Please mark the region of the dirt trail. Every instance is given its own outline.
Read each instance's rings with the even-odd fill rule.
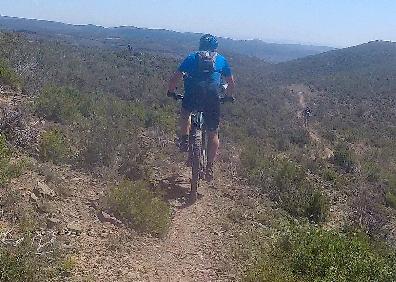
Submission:
[[[154,251],[154,255],[144,258],[152,267],[153,273],[149,273],[146,277],[159,281],[213,281],[228,280],[232,278],[231,274],[224,273],[223,264],[226,263],[223,256],[228,250],[224,249],[225,245],[224,240],[226,236],[222,227],[223,218],[227,211],[232,206],[230,202],[225,201],[219,193],[205,185],[201,190],[204,196],[197,204],[178,210],[174,218],[171,229],[167,237]],[[216,189],[221,189],[221,187],[216,187]]]
[[[298,99],[299,111],[298,109],[297,116],[300,119],[304,118],[303,117],[303,113],[302,115],[303,110],[307,107],[306,96],[308,96],[312,93],[310,89],[308,87],[301,85],[291,85],[289,88],[290,92],[297,93]],[[317,130],[316,130],[311,126],[307,128],[307,130],[312,141],[319,144],[323,144],[323,141],[319,134]],[[332,151],[328,148],[324,149],[328,152]]]
[[[329,217],[324,227],[331,229],[341,228],[346,220],[347,214],[347,199],[343,196],[341,197],[336,191],[332,190],[325,190],[328,196],[331,201]],[[331,146],[326,140],[321,137],[319,133],[314,126],[320,126],[320,123],[315,123],[306,128],[310,138],[317,146],[320,158],[328,160],[334,157],[334,152],[331,148]],[[307,87],[303,85],[290,85],[289,90],[293,93],[297,93],[298,99],[298,108],[297,117],[300,119],[304,118],[302,112],[307,106],[307,100],[312,94],[311,90]]]
[[[75,266],[70,277],[61,281],[95,281],[112,282],[149,281],[239,281],[238,270],[232,267],[233,260],[230,251],[236,240],[233,236],[235,231],[227,219],[227,214],[237,205],[232,199],[237,192],[236,183],[220,174],[216,182],[211,188],[206,184],[200,187],[201,198],[193,205],[186,205],[184,200],[189,190],[189,174],[187,169],[180,163],[180,174],[160,172],[168,177],[163,180],[162,189],[167,192],[174,209],[174,213],[169,231],[165,237],[161,239],[139,234],[121,223],[105,222],[101,218],[102,211],[99,207],[98,203],[110,184],[98,180],[92,176],[64,168],[49,165],[44,168],[45,172],[29,172],[11,183],[11,188],[22,192],[27,203],[37,183],[45,183],[44,173],[58,179],[64,184],[56,189],[56,193],[64,193],[63,197],[58,196],[46,204],[46,214],[39,215],[44,219],[50,216],[57,219],[56,228],[56,241],[64,251],[72,255]],[[52,229],[42,231],[52,233]],[[48,183],[50,188],[56,187]]]
[[[91,217],[91,221],[87,218],[81,224],[90,223],[82,228],[88,232],[83,232],[78,239],[75,246],[79,251],[76,275],[73,281],[86,281],[87,277],[96,281],[237,281],[237,272],[230,270],[229,246],[232,242],[232,232],[227,232],[224,226],[225,217],[235,203],[222,194],[234,185],[221,176],[214,186],[210,187],[206,184],[199,189],[203,196],[196,204],[190,206],[185,205],[184,198],[189,190],[189,171],[180,163],[181,175],[168,174],[168,178],[163,181],[164,189],[169,193],[175,212],[170,229],[165,238],[161,239],[151,238],[139,235],[123,227],[118,227],[111,224],[102,224],[91,209],[85,216]]]

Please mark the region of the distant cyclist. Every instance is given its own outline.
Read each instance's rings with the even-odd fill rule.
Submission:
[[[195,110],[203,110],[208,136],[208,160],[205,172],[207,181],[213,180],[213,166],[219,147],[219,139],[218,132],[220,120],[220,103],[219,96],[220,86],[223,76],[228,84],[228,88],[227,92],[232,96],[235,86],[235,84],[231,69],[225,57],[216,52],[218,45],[217,37],[207,34],[200,38],[199,50],[188,55],[171,78],[168,89],[168,96],[172,96],[177,89],[177,85],[184,77],[185,98],[184,96],[179,124],[180,128],[179,144],[181,151],[186,152],[188,151],[189,130],[191,125],[191,112]]]
[[[304,126],[307,127],[309,126],[309,120],[312,115],[312,112],[310,108],[308,107],[306,107],[303,112],[304,122]]]

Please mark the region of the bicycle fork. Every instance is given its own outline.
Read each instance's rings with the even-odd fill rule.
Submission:
[[[192,125],[190,133],[189,148],[189,157],[191,161],[192,172],[191,187],[191,196],[193,200],[196,200],[198,187],[199,187],[199,182],[203,177],[206,153],[204,147],[205,146],[204,142],[205,134],[203,128],[203,117],[201,113],[196,114],[198,115],[193,115],[192,121]]]

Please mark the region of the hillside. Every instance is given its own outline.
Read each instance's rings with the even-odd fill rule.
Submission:
[[[289,75],[289,80],[316,79],[330,82],[330,77],[335,76],[344,76],[348,77],[354,75],[363,77],[371,75],[374,79],[367,82],[362,88],[366,87],[368,83],[373,83],[379,79],[379,85],[386,80],[390,80],[395,70],[395,55],[396,43],[381,41],[374,41],[362,45],[351,47],[340,50],[332,51],[318,55],[296,60],[292,62],[284,64],[279,64],[276,71],[284,73],[285,78]],[[354,78],[350,78],[352,81]]]
[[[332,118],[332,124],[326,124],[325,128],[343,127],[361,134],[371,135],[372,139],[378,139],[378,129],[381,133],[381,136],[393,134],[393,121],[396,117],[394,111],[396,82],[391,78],[396,76],[396,43],[377,41],[349,48],[315,56],[276,66],[276,70],[268,77],[276,78],[285,83],[303,83],[310,86],[315,93],[312,98],[312,103],[317,105],[318,118],[324,123],[330,123]]]
[[[394,281],[396,277],[396,182],[395,85],[389,78],[394,76],[395,44],[376,42],[274,65],[249,57],[234,55],[231,59],[238,82],[237,103],[223,106],[222,146],[214,184],[200,187],[202,196],[196,204],[190,206],[186,200],[190,174],[183,156],[176,152],[174,139],[178,105],[165,96],[167,81],[180,59],[159,54],[75,45],[74,39],[47,38],[36,34],[0,33],[1,135],[0,141],[1,233],[0,265],[6,269],[9,281],[18,281],[15,275],[23,270],[31,281],[143,281],[353,281]],[[307,127],[303,127],[302,112],[307,105],[314,111]]]
[[[182,33],[165,30],[157,30],[123,26],[124,27],[107,28],[91,25],[72,25],[54,22],[24,19],[0,16],[0,29],[20,32],[35,33],[40,35],[59,38],[63,38],[67,40],[72,40],[76,43],[91,46],[95,45],[120,48],[126,48],[128,44],[132,46],[135,51],[146,51],[177,56],[183,56],[187,53],[195,49],[201,34]],[[220,38],[221,51],[238,54],[257,57],[265,60],[269,62],[276,62],[287,61],[332,50],[334,48],[318,46],[310,46],[294,44],[282,44],[266,43],[259,40],[233,40],[224,38]]]

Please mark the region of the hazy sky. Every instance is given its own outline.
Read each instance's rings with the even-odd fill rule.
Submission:
[[[342,46],[353,45],[376,39],[396,41],[396,0],[242,0],[201,0],[197,1],[191,0],[19,0],[0,0],[0,14],[3,15],[43,19],[82,24],[89,23],[106,26],[132,25],[137,27],[162,28],[180,31],[209,32],[219,35],[242,39],[255,38],[276,42],[288,42],[325,44],[335,46]]]

